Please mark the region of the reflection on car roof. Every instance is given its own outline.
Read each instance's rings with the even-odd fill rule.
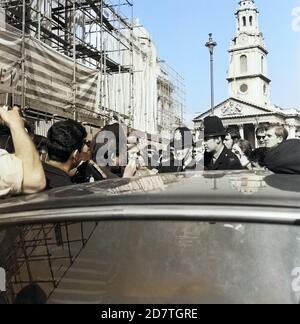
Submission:
[[[29,210],[75,207],[110,205],[131,204],[175,204],[221,204],[262,205],[300,208],[300,176],[294,175],[277,175],[266,172],[252,172],[240,171],[238,172],[196,172],[172,174],[164,174],[132,179],[117,179],[56,189],[35,195],[15,197],[0,201],[0,213],[15,212]]]

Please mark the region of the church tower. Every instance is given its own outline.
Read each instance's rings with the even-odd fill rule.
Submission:
[[[239,7],[236,13],[237,23],[237,33],[231,44],[229,51],[230,55],[230,64],[228,73],[229,91],[229,96],[235,98],[261,106],[265,107],[270,105],[270,84],[271,80],[267,77],[267,58],[268,52],[265,45],[263,35],[259,29],[259,23],[258,19],[259,13],[253,0],[245,0],[239,2]]]

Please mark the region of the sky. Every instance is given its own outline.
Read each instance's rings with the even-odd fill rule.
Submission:
[[[188,124],[198,114],[210,108],[209,56],[208,49],[204,46],[208,39],[208,35],[211,31],[218,45],[215,51],[215,102],[219,103],[228,98],[228,90],[226,78],[229,62],[228,47],[236,32],[236,19],[234,14],[238,6],[239,0],[190,0],[186,1],[172,0],[134,0],[134,16],[139,18],[140,22],[149,32],[157,48],[160,58],[165,61],[184,77],[186,86],[186,112],[185,117]],[[300,0],[256,0],[255,2],[260,12],[259,20],[261,32],[263,32],[269,54],[268,59],[269,76],[272,81],[271,88],[271,102],[283,108],[300,108]]]

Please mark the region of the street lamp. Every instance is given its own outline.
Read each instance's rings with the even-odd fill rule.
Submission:
[[[211,114],[214,115],[214,65],[213,67],[214,59],[214,49],[217,45],[217,43],[213,41],[212,34],[211,32],[209,35],[209,41],[204,45],[209,49],[210,57],[210,70],[211,88]]]

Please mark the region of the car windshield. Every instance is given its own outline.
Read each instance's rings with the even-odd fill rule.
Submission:
[[[148,303],[266,303],[299,303],[300,251],[300,228],[293,226],[231,223],[218,222],[214,223],[185,221],[145,221],[83,222],[67,222],[8,227],[0,230],[0,262],[6,266],[7,292],[1,294],[2,301],[13,303],[105,303]]]

